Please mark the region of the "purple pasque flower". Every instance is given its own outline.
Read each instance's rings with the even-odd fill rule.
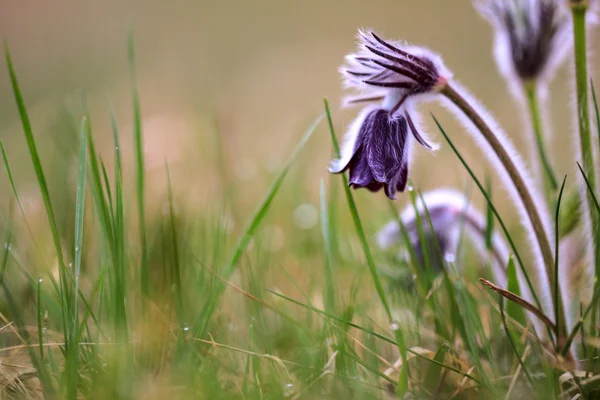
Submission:
[[[362,94],[357,97],[346,97],[345,104],[379,101],[379,105],[370,105],[363,110],[348,129],[340,157],[332,162],[329,170],[333,173],[341,173],[349,169],[349,185],[356,188],[364,187],[372,191],[379,191],[382,187],[389,198],[394,199],[396,191],[404,191],[407,185],[409,158],[413,138],[420,144],[430,150],[437,149],[417,127],[419,119],[415,116],[413,99],[417,99],[428,93],[434,93],[443,87],[449,75],[439,57],[424,49],[386,41],[375,34],[359,31],[359,52],[346,57],[348,64],[340,69],[347,87],[361,90]]]
[[[522,81],[533,81],[550,78],[554,71],[565,59],[570,49],[571,42],[569,13],[564,0],[477,0],[475,4],[478,10],[492,25],[495,29],[496,40],[494,53],[500,70],[509,79],[517,78]]]

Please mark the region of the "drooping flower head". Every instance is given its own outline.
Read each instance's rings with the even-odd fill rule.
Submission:
[[[375,34],[359,31],[360,43],[358,53],[347,56],[347,64],[340,69],[347,87],[362,91],[359,96],[346,98],[346,104],[370,101],[380,102],[377,106],[372,105],[365,108],[349,128],[340,159],[332,161],[330,172],[337,173],[350,169],[349,184],[355,188],[364,187],[375,192],[383,188],[387,196],[394,199],[396,191],[403,191],[407,185],[409,154],[413,138],[421,145],[431,150],[436,148],[418,129],[418,119],[414,115],[414,100],[425,94],[434,93],[441,89],[450,76],[439,57],[424,49],[386,41]]]
[[[554,71],[564,60],[570,45],[569,15],[563,0],[481,0],[476,3],[476,8],[492,25],[495,29],[495,57],[500,70],[508,79],[518,78],[522,82],[549,79]]]

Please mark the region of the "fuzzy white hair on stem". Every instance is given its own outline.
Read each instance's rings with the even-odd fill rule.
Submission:
[[[513,181],[510,177],[505,167],[474,124],[458,107],[455,103],[445,97],[442,103],[458,120],[466,129],[481,149],[483,154],[490,155],[487,158],[497,172],[514,203],[521,218],[531,244],[533,258],[533,270],[527,272],[535,274],[534,281],[538,283],[536,290],[542,306],[542,311],[553,319],[554,313],[552,294],[545,268],[545,264],[533,224],[522,200]],[[551,219],[546,206],[529,175],[522,159],[507,136],[487,110],[463,86],[452,80],[451,85],[477,112],[494,133],[508,154],[512,162],[518,170],[531,195],[541,219],[543,230],[549,242],[553,242],[553,235],[551,229]],[[521,280],[522,293],[529,293],[527,289]],[[537,331],[544,332],[543,328]]]

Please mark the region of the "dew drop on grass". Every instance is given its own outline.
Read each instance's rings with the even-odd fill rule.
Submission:
[[[38,280],[39,283],[42,283],[43,282],[43,278],[41,276]]]
[[[408,184],[407,189],[409,192],[413,192],[414,191],[414,187],[411,185],[409,185]]]
[[[190,328],[188,324],[186,323],[184,323],[183,328],[184,331],[189,331]]]
[[[293,395],[294,393],[294,384],[290,383],[288,383],[284,385],[283,392],[285,393],[283,393],[285,397],[289,397]]]
[[[398,323],[394,322],[392,322],[390,326],[391,330],[395,332],[396,331],[400,328],[399,327]]]

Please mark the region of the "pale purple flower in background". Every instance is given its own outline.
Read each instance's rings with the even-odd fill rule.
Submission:
[[[485,261],[489,259],[494,277],[496,283],[504,287],[507,282],[506,266],[509,258],[509,250],[503,238],[495,232],[492,236],[491,248],[488,252],[485,241],[486,231],[486,220],[483,214],[476,209],[463,194],[455,190],[447,189],[437,189],[423,194],[422,199],[418,198],[416,208],[410,203],[401,213],[399,217],[406,230],[411,245],[423,263],[424,245],[419,234],[419,220],[426,241],[427,251],[436,258],[439,246],[443,260],[434,260],[436,269],[443,266],[436,263],[451,262],[458,266],[463,264],[459,262],[455,263],[462,231],[468,236],[482,259],[484,265],[488,265]],[[377,235],[377,241],[381,249],[397,246],[404,242],[398,222],[394,220],[384,226]],[[429,225],[428,216],[431,220],[432,231]]]
[[[431,151],[437,148],[418,128],[419,119],[415,115],[414,100],[427,94],[437,92],[450,76],[439,57],[424,49],[383,40],[374,33],[359,31],[360,44],[358,53],[347,56],[348,64],[340,69],[347,87],[362,91],[359,96],[345,98],[345,104],[374,101],[378,101],[379,105],[367,106],[350,126],[346,135],[340,158],[331,162],[330,173],[340,173],[349,169],[349,184],[356,188],[364,187],[376,192],[384,187],[386,195],[393,200],[397,191],[405,191],[408,179],[408,167],[413,138],[420,144]]]
[[[495,29],[495,43],[494,52],[498,67],[513,87],[515,80],[524,82],[531,81],[546,83],[552,76],[557,67],[563,63],[571,48],[570,19],[564,0],[484,0],[476,2],[476,6],[479,11],[492,25]]]

